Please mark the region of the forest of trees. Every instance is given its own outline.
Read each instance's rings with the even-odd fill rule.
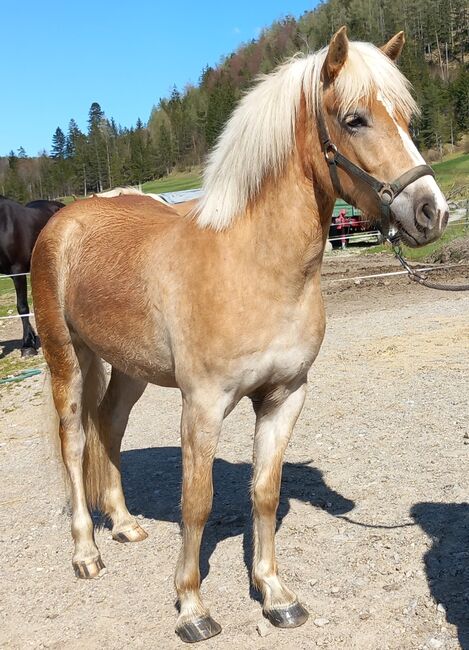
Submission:
[[[123,128],[107,117],[97,102],[90,106],[87,129],[83,132],[72,118],[65,130],[58,126],[53,135],[50,152],[29,158],[22,147],[0,160],[0,193],[24,201],[34,198],[85,194],[120,185],[138,184],[170,173],[173,169],[184,170],[203,163],[205,156],[216,140],[237,101],[260,73],[267,73],[286,58],[299,51],[313,51],[327,44],[332,34],[343,24],[347,25],[350,38],[381,44],[400,29],[405,30],[407,41],[400,63],[402,70],[413,84],[421,115],[414,125],[414,137],[420,147],[442,153],[445,143],[454,143],[469,129],[469,13],[468,0],[325,0],[316,10],[304,13],[298,20],[287,16],[262,32],[258,39],[245,44],[214,67],[206,67],[202,72],[198,86],[188,86],[181,91],[174,87],[169,98],[160,99],[152,111],[147,124],[138,119],[133,128]]]

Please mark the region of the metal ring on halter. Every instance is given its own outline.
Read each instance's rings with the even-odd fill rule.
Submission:
[[[380,199],[383,204],[389,206],[393,201],[395,197],[395,194],[392,189],[389,185],[385,185],[378,193]]]
[[[333,164],[335,162],[335,158],[338,150],[336,145],[335,145],[331,142],[327,142],[324,146],[324,155],[326,160],[329,164]]]

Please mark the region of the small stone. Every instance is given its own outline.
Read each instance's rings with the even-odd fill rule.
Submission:
[[[465,432],[463,436],[464,439],[469,439],[469,432]]]
[[[312,587],[314,586],[318,583],[318,579],[312,579],[309,581],[309,585]]]
[[[443,641],[440,640],[435,638],[431,638],[428,642],[428,646],[433,649],[438,649],[443,648],[444,644],[443,645]]]
[[[437,606],[437,611],[444,614],[446,613],[446,610],[443,604],[441,603],[440,602]]]
[[[336,594],[340,592],[340,588],[339,587],[335,587],[331,588],[331,594]]]
[[[314,620],[314,624],[319,627],[323,627],[327,625],[330,621],[326,618],[318,618]]]
[[[271,625],[267,622],[263,620],[257,624],[256,628],[259,635],[264,638],[265,637],[271,634],[273,630]]]
[[[359,279],[355,279],[354,282],[354,284],[358,286],[359,285],[361,285],[361,280]]]

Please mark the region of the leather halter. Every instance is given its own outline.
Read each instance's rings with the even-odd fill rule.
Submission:
[[[341,186],[337,168],[342,168],[349,176],[354,177],[367,184],[372,190],[376,196],[379,204],[380,220],[378,227],[385,238],[389,239],[390,235],[389,231],[390,227],[391,205],[397,196],[409,185],[418,179],[426,175],[435,176],[434,171],[427,165],[418,165],[405,172],[391,183],[381,181],[366,172],[338,151],[337,146],[332,142],[324,116],[322,102],[318,102],[317,117],[318,131],[324,156],[328,166],[333,186],[340,198],[357,207],[354,202]],[[321,98],[322,100],[322,84],[321,86]]]

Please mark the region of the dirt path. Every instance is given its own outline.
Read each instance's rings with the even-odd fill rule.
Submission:
[[[469,648],[469,512],[468,495],[469,411],[467,393],[469,358],[469,295],[436,293],[400,280],[339,284],[331,281],[339,275],[370,271],[372,263],[351,257],[326,262],[324,283],[329,323],[323,349],[310,374],[309,395],[286,457],[277,538],[280,572],[312,613],[306,626],[287,632],[266,626],[267,637],[261,637],[255,627],[263,621],[259,603],[250,598],[247,569],[250,561],[250,509],[248,495],[254,417],[246,399],[226,421],[215,464],[215,502],[204,540],[203,594],[215,618],[222,624],[223,634],[200,647],[253,649],[290,648],[400,649]],[[0,388],[0,646],[11,648],[184,648],[173,632],[175,620],[173,572],[180,541],[178,534],[180,476],[179,427],[180,402],[178,392],[150,387],[134,410],[124,445],[123,466],[128,504],[151,536],[144,543],[124,546],[112,541],[109,530],[99,530],[96,538],[109,572],[92,582],[75,580],[71,567],[72,546],[59,477],[50,458],[41,406],[41,377]],[[0,340],[11,337],[17,324],[0,329]]]

